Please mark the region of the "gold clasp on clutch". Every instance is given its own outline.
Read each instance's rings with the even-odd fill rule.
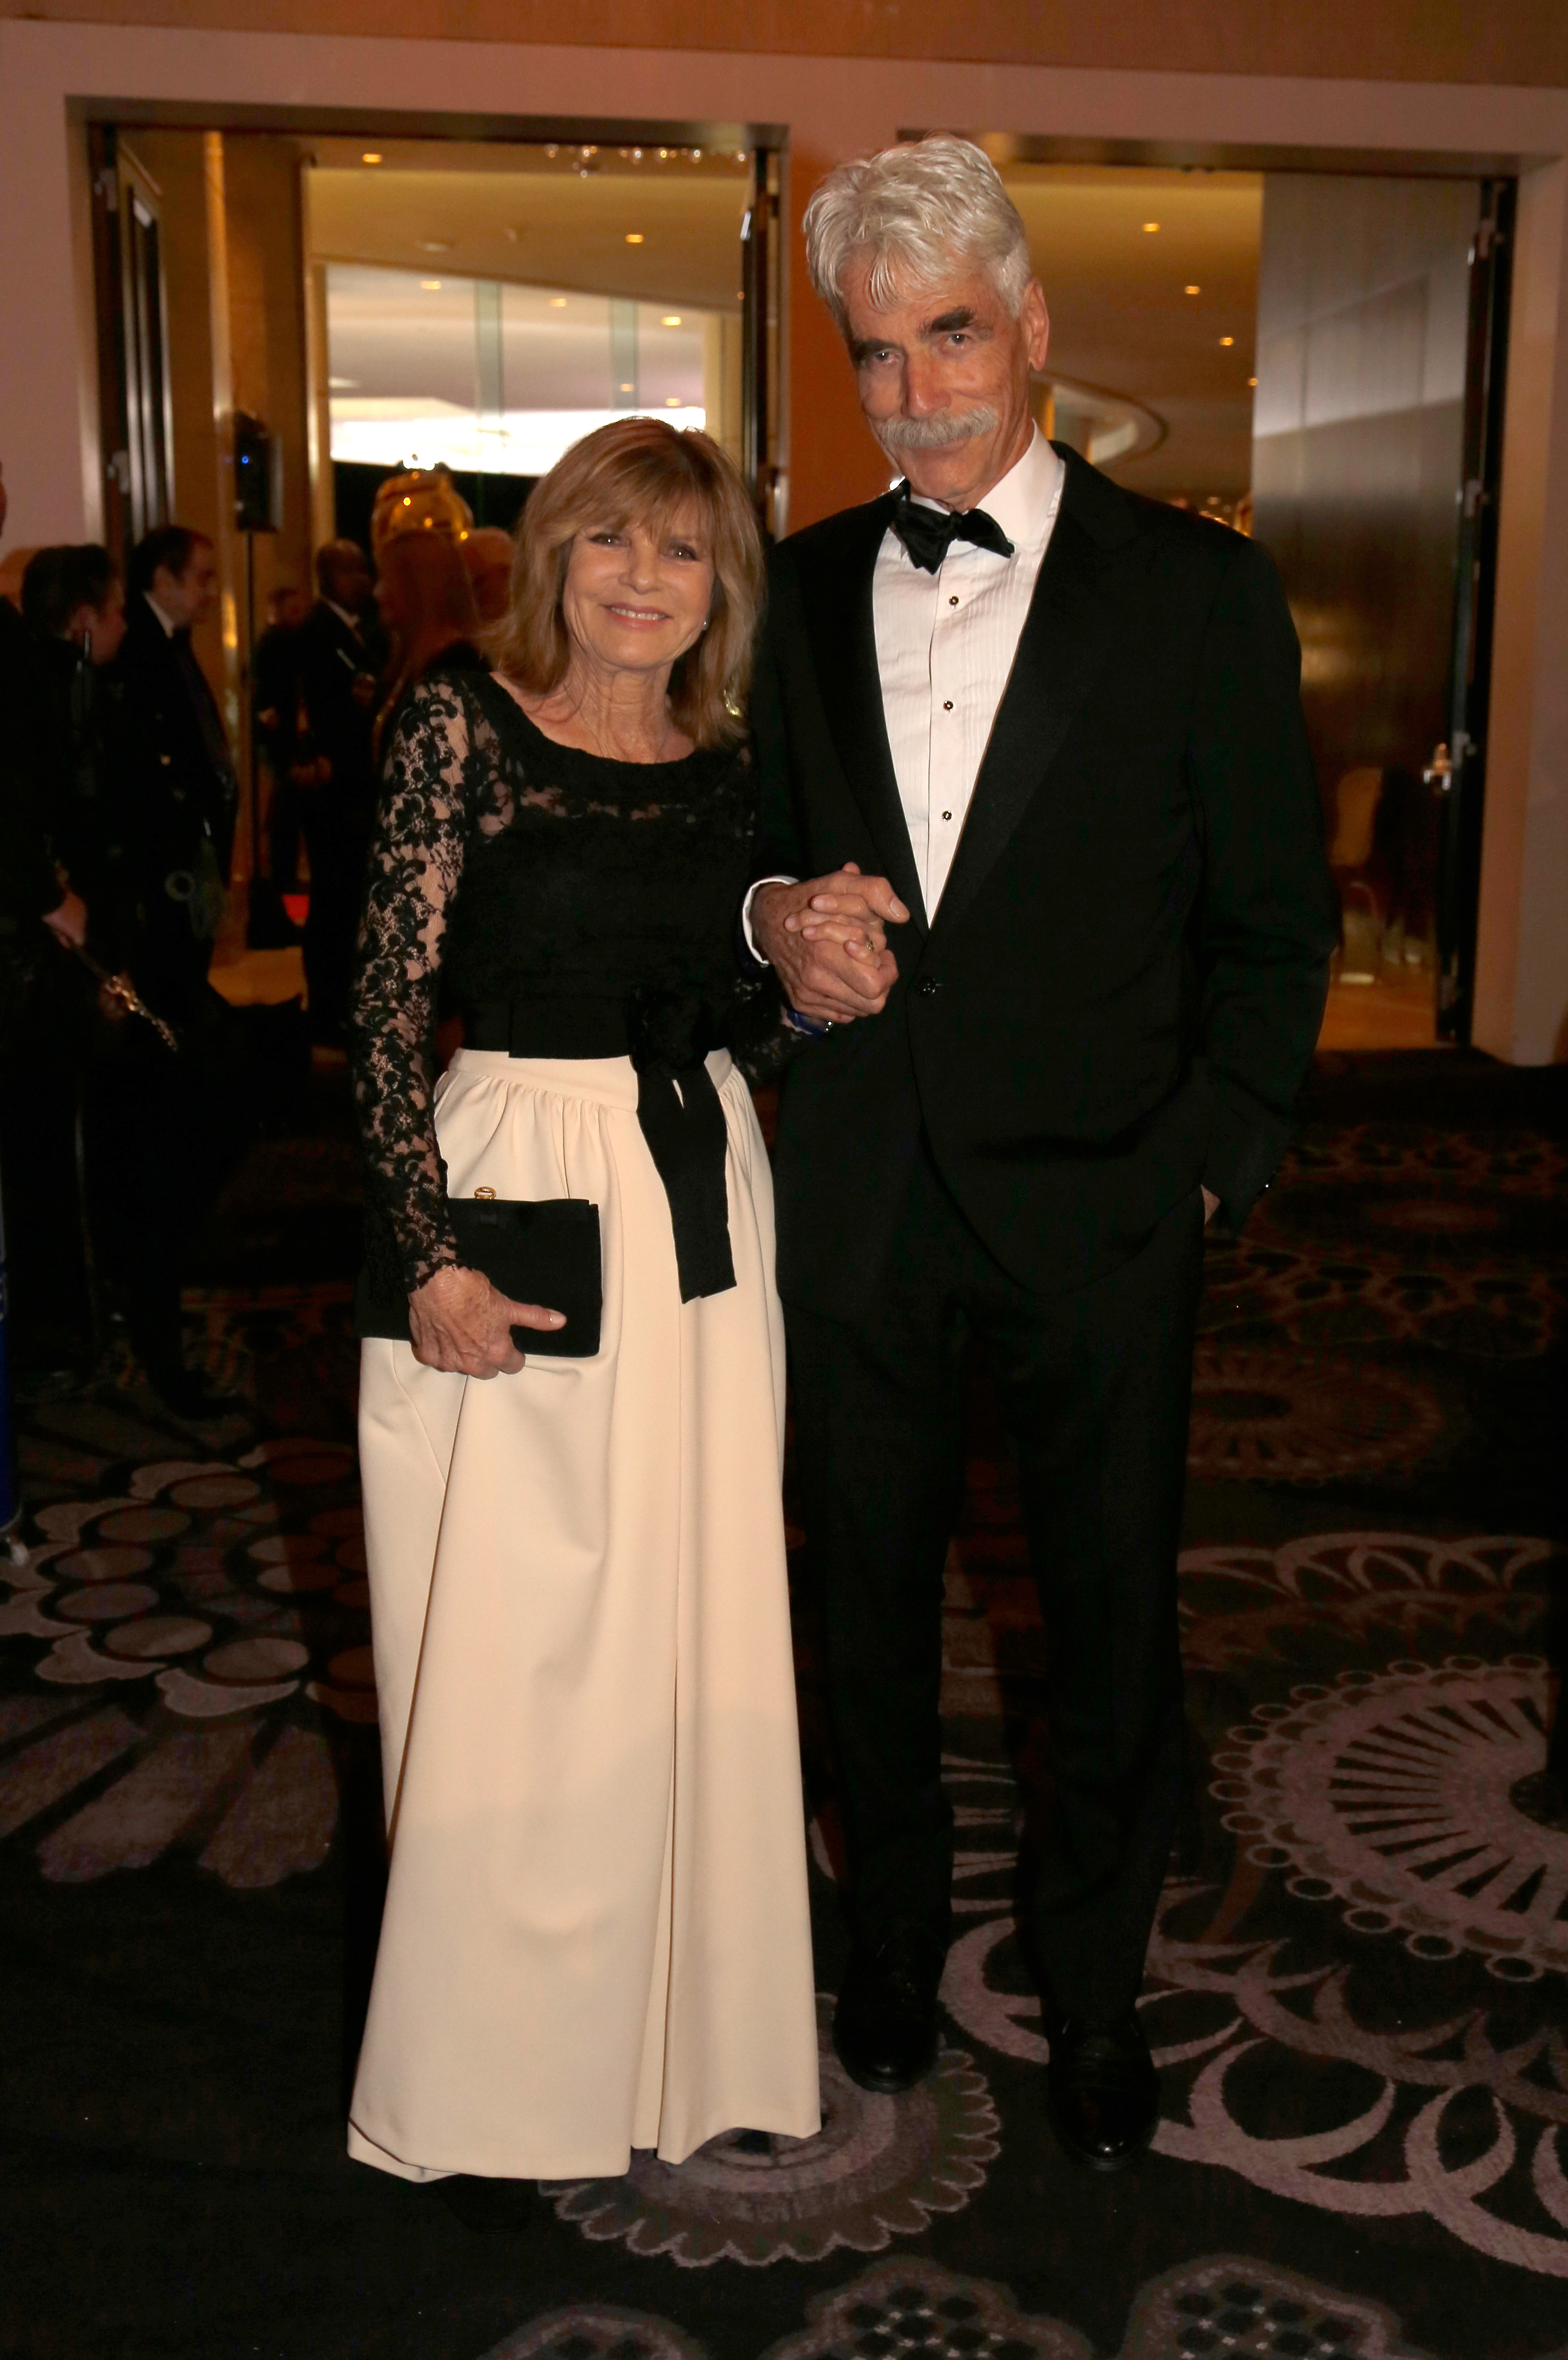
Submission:
[[[493,1187],[488,1186],[478,1186],[474,1193],[476,1200],[495,1200],[496,1193]]]

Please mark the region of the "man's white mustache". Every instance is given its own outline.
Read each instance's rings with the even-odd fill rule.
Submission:
[[[942,412],[927,419],[899,418],[880,422],[874,430],[881,446],[890,456],[911,450],[929,450],[953,446],[996,430],[998,422],[997,412],[984,404],[958,412]]]

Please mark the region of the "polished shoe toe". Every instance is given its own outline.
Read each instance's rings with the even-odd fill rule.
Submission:
[[[1073,2159],[1092,2169],[1111,2172],[1130,2165],[1149,2145],[1159,2114],[1159,2081],[1137,2015],[1130,2013],[1112,2025],[1097,2026],[1072,2017],[1059,2018],[1051,2029],[1047,2088],[1049,2114],[1060,2143]]]
[[[934,2064],[938,2047],[937,1997],[944,1957],[944,1944],[925,1928],[897,1928],[854,1950],[841,1987],[833,2022],[833,2045],[847,2074],[862,2088],[887,2095],[905,2091],[922,2080]]]

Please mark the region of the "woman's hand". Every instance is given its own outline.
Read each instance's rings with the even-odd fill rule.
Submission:
[[[483,1379],[522,1371],[526,1358],[512,1340],[511,1328],[518,1326],[550,1332],[564,1325],[564,1315],[544,1306],[511,1302],[479,1271],[452,1265],[442,1268],[408,1297],[410,1338],[416,1361],[428,1367]]]

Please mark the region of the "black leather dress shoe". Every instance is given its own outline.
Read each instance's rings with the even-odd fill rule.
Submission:
[[[938,2052],[937,1996],[944,1959],[944,1945],[929,1928],[914,1926],[890,1928],[873,1941],[855,1948],[841,1986],[833,2024],[833,2043],[844,2068],[859,2086],[877,2092],[894,2093],[911,2088],[930,2071]]]
[[[1050,2057],[1047,2071],[1048,2109],[1058,2140],[1073,2159],[1093,2169],[1108,2173],[1127,2167],[1147,2149],[1159,2114],[1159,2083],[1146,2038],[1134,2011],[1108,2026],[1094,2026],[1081,2018],[1052,2016],[1047,2010]]]

